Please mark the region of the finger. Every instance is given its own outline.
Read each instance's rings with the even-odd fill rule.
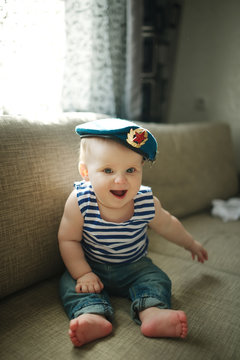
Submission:
[[[102,280],[99,280],[100,290],[102,291],[104,287],[104,284],[100,281]]]
[[[94,284],[88,284],[88,291],[86,292],[91,293],[95,293],[95,289]]]
[[[200,254],[199,259],[200,262],[203,263],[204,263],[205,260],[203,254]]]
[[[96,293],[100,293],[103,289],[104,287],[103,283],[99,280],[95,285],[95,287],[94,285],[95,291]]]
[[[75,289],[76,292],[79,293],[81,292],[81,285],[80,284],[76,284]]]
[[[95,283],[94,286],[94,292],[96,293],[100,293],[101,292],[101,288],[99,283]]]
[[[206,259],[207,261],[208,259],[208,255],[206,251],[202,251],[200,255],[201,262],[204,263]]]
[[[88,290],[88,286],[84,284],[81,286],[81,293],[88,293],[89,291]]]

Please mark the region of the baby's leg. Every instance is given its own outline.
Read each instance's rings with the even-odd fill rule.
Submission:
[[[176,337],[185,338],[187,335],[187,319],[186,314],[182,311],[178,310],[162,309],[155,307],[151,307],[144,310],[139,313],[139,317],[142,322],[141,329],[142,334],[148,337]]]
[[[72,342],[76,347],[79,347],[94,340],[104,337],[108,336],[112,331],[112,325],[104,316],[95,314],[83,314],[70,321],[69,331],[69,335]]]
[[[73,279],[67,271],[61,278],[60,287],[60,292],[62,301],[66,312],[71,320],[69,328],[69,335],[72,342],[75,346],[79,346],[110,334],[112,330],[112,323],[105,319],[112,319],[113,315],[113,310],[111,306],[109,297],[107,293],[104,289],[100,294],[90,293],[77,293],[75,289],[76,284],[76,280]]]

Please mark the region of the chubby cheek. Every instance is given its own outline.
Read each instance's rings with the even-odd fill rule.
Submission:
[[[93,187],[94,191],[97,196],[106,196],[109,191],[110,193],[110,189],[106,181],[102,181],[104,180],[100,177],[96,176],[93,180],[93,181],[90,180]]]
[[[142,182],[142,177],[139,173],[139,176],[138,176],[132,181],[131,188],[135,190],[136,192],[136,194],[139,190],[141,186]]]

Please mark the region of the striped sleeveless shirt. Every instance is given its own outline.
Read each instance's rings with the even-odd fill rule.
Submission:
[[[142,186],[134,199],[134,213],[131,219],[122,223],[109,222],[102,219],[100,213],[97,202],[96,197],[90,182],[82,181],[74,184],[77,194],[78,204],[82,215],[84,219],[83,234],[81,243],[86,257],[94,261],[102,263],[127,263],[137,261],[147,253],[148,243],[147,231],[148,223],[155,217],[155,211],[152,191],[150,187]]]

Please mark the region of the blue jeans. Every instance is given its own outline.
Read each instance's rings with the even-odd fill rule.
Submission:
[[[167,308],[171,308],[171,282],[167,275],[155,265],[152,262],[148,257],[145,257],[133,263],[121,264],[104,264],[95,262],[88,260],[93,272],[98,275],[105,287],[100,294],[90,293],[76,293],[75,288],[76,282],[67,271],[63,275],[60,281],[60,293],[64,308],[70,319],[75,318],[82,314],[91,313],[103,315],[111,322],[113,319],[113,309],[110,302],[109,295],[119,296],[128,298],[132,300],[131,311],[132,317],[136,323],[141,324],[138,314],[145,309],[150,307]]]

